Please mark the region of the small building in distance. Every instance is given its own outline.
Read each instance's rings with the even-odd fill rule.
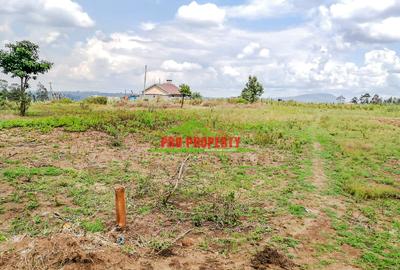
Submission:
[[[178,87],[172,83],[172,80],[168,80],[164,83],[160,84],[155,84],[151,86],[144,90],[143,97],[144,98],[175,98],[180,97],[182,96],[180,92]]]

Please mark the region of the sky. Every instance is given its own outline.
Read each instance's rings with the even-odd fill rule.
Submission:
[[[147,86],[170,79],[176,84],[186,83],[204,96],[213,97],[239,96],[250,74],[256,76],[265,88],[264,97],[282,97],[313,93],[327,93],[344,96],[348,98],[366,92],[377,93],[383,96],[400,96],[400,0],[333,0],[329,1],[267,0],[201,0],[191,1],[157,0],[0,0],[0,47],[4,48],[5,43],[28,39],[40,45],[42,58],[54,62],[52,70],[30,85],[34,90],[38,81],[46,85],[52,82],[53,90],[68,91],[140,92],[143,88],[144,66],[148,65]],[[18,81],[2,74],[0,77],[14,83]]]

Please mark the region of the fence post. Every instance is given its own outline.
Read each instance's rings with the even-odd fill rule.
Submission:
[[[118,226],[120,229],[124,229],[126,226],[126,205],[125,192],[125,188],[121,186],[115,188],[115,195],[116,215],[116,222]]]

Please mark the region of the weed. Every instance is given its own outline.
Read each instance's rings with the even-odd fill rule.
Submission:
[[[170,250],[172,247],[173,246],[171,241],[163,239],[157,238],[152,238],[148,243],[148,247],[154,252],[161,255],[165,254],[170,253]]]
[[[85,231],[93,233],[102,232],[106,229],[105,228],[103,222],[100,220],[98,219],[94,221],[83,221],[81,224],[82,227]]]
[[[135,192],[135,196],[139,198],[144,198],[142,197],[153,195],[156,190],[156,186],[154,182],[152,181],[150,177],[139,177],[137,182],[136,185]]]
[[[235,198],[235,193],[232,192],[222,198],[218,198],[215,203],[209,204],[204,204],[196,207],[192,213],[192,218],[191,216],[192,223],[196,226],[201,226],[205,222],[212,222],[221,227],[234,227],[240,224],[240,219],[239,219],[242,214],[241,207],[237,202]]]
[[[0,243],[6,241],[7,240],[6,236],[2,233],[0,231]]]
[[[304,206],[298,205],[289,205],[289,208],[288,209],[290,214],[291,214],[295,216],[300,217],[304,216],[307,212]]]

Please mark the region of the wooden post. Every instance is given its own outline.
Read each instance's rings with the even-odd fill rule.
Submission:
[[[126,226],[126,205],[125,192],[125,188],[123,187],[116,187],[115,190],[115,195],[116,215],[116,222],[119,228],[124,229]]]

